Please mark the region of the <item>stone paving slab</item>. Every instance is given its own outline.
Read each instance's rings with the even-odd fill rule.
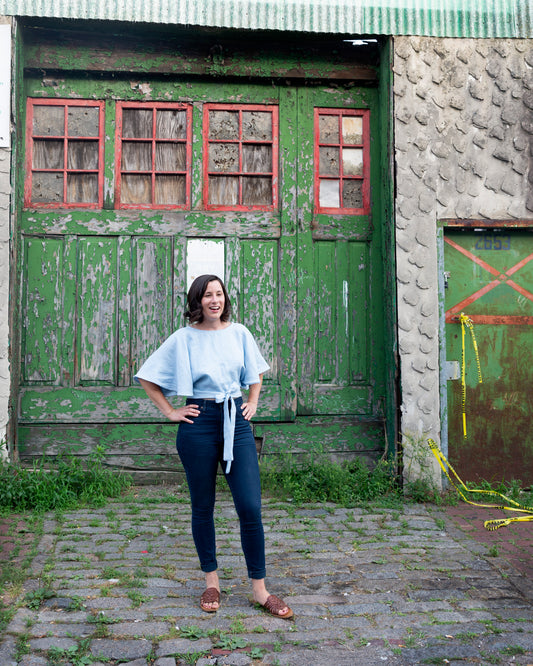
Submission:
[[[422,505],[405,505],[402,509],[342,508],[331,505],[300,506],[264,499],[269,590],[285,597],[296,615],[290,622],[267,615],[250,601],[251,592],[240,547],[238,522],[230,499],[222,494],[216,508],[223,606],[214,614],[203,613],[198,604],[203,584],[189,530],[190,511],[186,496],[177,488],[164,487],[165,502],[157,503],[158,488],[139,488],[101,509],[84,509],[46,518],[40,551],[24,590],[48,590],[39,609],[27,608],[20,595],[17,611],[0,640],[0,666],[59,666],[76,663],[140,666],[218,666],[281,665],[348,666],[384,663],[396,666],[430,663],[469,664],[533,664],[533,607],[527,550],[520,541],[520,569],[498,555],[490,541],[477,540],[458,526],[458,515]],[[172,491],[177,503],[167,501]]]

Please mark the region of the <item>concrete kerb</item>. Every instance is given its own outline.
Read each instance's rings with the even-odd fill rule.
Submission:
[[[293,622],[271,617],[252,604],[240,545],[238,523],[230,500],[222,494],[216,512],[222,595],[221,609],[215,614],[203,614],[198,605],[203,584],[190,534],[190,508],[180,489],[171,489],[179,503],[169,502],[169,487],[160,502],[156,488],[139,488],[120,501],[110,501],[106,508],[65,512],[61,521],[46,519],[40,551],[24,590],[40,591],[48,582],[51,594],[35,611],[21,604],[0,642],[0,664],[18,666],[76,663],[84,655],[94,663],[167,666],[186,664],[288,664],[359,664],[474,663],[531,664],[533,660],[533,595],[524,575],[500,559],[488,557],[488,546],[471,539],[441,510],[421,505],[405,505],[401,510],[370,508],[343,509],[330,504],[299,507],[266,498],[264,505],[269,590],[283,596],[296,613]]]

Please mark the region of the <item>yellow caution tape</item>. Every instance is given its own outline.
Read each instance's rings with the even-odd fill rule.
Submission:
[[[462,399],[462,412],[463,434],[465,439],[467,439],[466,418],[466,366],[465,343],[465,336],[466,328],[470,330],[477,366],[479,383],[482,383],[482,376],[478,348],[473,325],[472,319],[463,313],[460,314],[460,318],[462,337],[462,350],[461,373]]]
[[[514,522],[522,522],[533,521],[533,507],[527,506],[515,501],[496,491],[481,489],[470,489],[466,487],[440,449],[434,440],[428,438],[428,444],[443,471],[451,484],[465,502],[479,507],[500,509],[517,512],[531,514],[527,516],[488,520],[484,522],[484,527],[489,530],[495,530],[501,527],[506,526]],[[503,499],[504,504],[483,504],[467,499],[464,493],[477,494],[485,494]],[[451,478],[450,473],[454,476],[455,481]]]

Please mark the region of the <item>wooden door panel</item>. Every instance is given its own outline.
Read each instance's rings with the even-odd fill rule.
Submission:
[[[309,200],[301,206],[298,239],[299,273],[299,355],[300,360],[298,408],[300,414],[378,417],[380,397],[383,393],[383,371],[385,364],[383,344],[382,294],[381,232],[373,226],[371,184],[379,182],[378,156],[370,149],[372,136],[377,130],[378,107],[375,91],[347,90],[327,91],[319,90],[300,92],[299,158],[309,167],[298,171],[298,191]],[[356,119],[359,130],[358,138],[352,141],[347,130]],[[352,186],[360,187],[363,197],[354,200]]]
[[[95,237],[79,239],[78,280],[78,338],[77,342],[79,383],[88,385],[96,383],[114,385],[116,381],[116,333],[117,311],[118,242],[116,237],[108,238]]]
[[[279,384],[278,363],[279,350],[277,330],[278,314],[277,286],[278,264],[278,241],[243,241],[242,246],[242,284],[243,296],[242,321],[250,330],[254,336],[263,355],[271,367],[264,380],[268,384]]]
[[[174,331],[173,322],[173,276],[174,268],[173,243],[171,237],[142,237],[133,240],[133,282],[131,352],[131,359],[146,359]]]
[[[316,363],[313,387],[313,411],[318,414],[354,414],[367,413],[371,402],[371,396],[368,360],[368,286],[367,281],[368,251],[365,243],[340,241],[315,241],[315,282],[317,286],[317,299],[315,313],[316,346],[307,352],[314,355]]]
[[[23,279],[24,290],[23,299],[22,358],[22,374],[23,382],[29,384],[43,383],[48,384],[61,384],[61,326],[57,324],[63,320],[62,278],[63,268],[64,238],[27,238],[24,242],[24,263],[25,269]]]

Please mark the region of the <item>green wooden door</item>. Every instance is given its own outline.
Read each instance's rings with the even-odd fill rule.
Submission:
[[[479,384],[475,354],[468,329],[465,338],[466,384],[466,440],[463,429],[463,399],[460,379],[448,381],[448,449],[450,461],[463,481],[478,481],[484,479],[491,481],[519,479],[526,485],[533,481],[532,455],[533,447],[530,436],[532,431],[533,395],[531,391],[531,367],[533,356],[533,236],[528,230],[498,229],[457,230],[446,229],[444,239],[444,259],[447,281],[445,292],[447,361],[462,362],[462,334],[459,316],[463,311],[472,321],[479,352],[482,380]]]
[[[377,91],[370,89],[332,90],[301,91],[299,103],[300,132],[299,161],[314,168],[299,168],[298,229],[298,249],[299,357],[300,361],[298,407],[299,414],[352,416],[352,424],[366,422],[366,434],[359,434],[362,440],[371,439],[379,416],[384,389],[382,225],[380,215],[377,178],[379,172]]]
[[[310,422],[334,439],[341,434],[353,450],[383,450],[383,365],[381,223],[373,187],[377,187],[377,91],[309,89],[214,82],[168,84],[154,79],[149,102],[126,83],[111,79],[82,82],[66,77],[61,93],[48,108],[39,80],[26,80],[27,105],[25,202],[21,209],[22,338],[17,447],[23,458],[67,452],[85,455],[104,444],[110,463],[137,470],[171,471],[177,468],[172,446],[176,427],[166,422],[131,379],[137,366],[175,329],[182,325],[187,286],[196,272],[222,272],[234,304],[234,317],[250,327],[271,367],[265,381],[255,434],[276,438],[284,423],[302,432]],[[103,100],[86,104],[93,128],[81,137],[73,127],[85,100]],[[338,174],[330,163],[344,153]],[[313,194],[323,187],[322,199]],[[64,91],[77,97],[72,103]]]

